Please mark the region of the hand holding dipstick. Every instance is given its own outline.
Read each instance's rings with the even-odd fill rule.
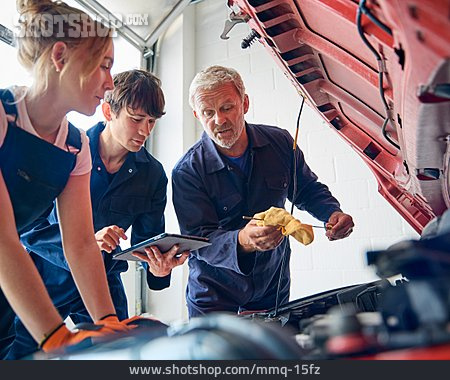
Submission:
[[[307,245],[311,243],[314,239],[314,235],[313,228],[318,228],[325,229],[327,236],[334,228],[332,223],[328,223],[324,226],[304,224],[293,216],[283,208],[271,207],[267,210],[256,214],[252,216],[245,216],[242,218],[249,220],[256,219],[256,225],[261,226],[273,226],[278,228],[285,237],[289,235],[293,237],[302,244]]]
[[[328,224],[325,226],[313,225],[305,224],[303,225],[310,226],[313,228],[320,228],[328,230],[332,229],[332,226]],[[255,220],[264,221],[264,219],[247,216],[242,216],[242,219],[247,220]]]

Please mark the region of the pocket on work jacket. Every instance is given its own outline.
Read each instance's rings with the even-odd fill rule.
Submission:
[[[267,192],[267,196],[273,198],[278,201],[281,199],[286,199],[288,195],[289,184],[288,180],[284,175],[279,177],[273,177],[265,178],[265,183]]]

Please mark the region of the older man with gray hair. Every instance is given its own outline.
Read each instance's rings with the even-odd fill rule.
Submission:
[[[182,233],[208,237],[213,245],[192,252],[189,261],[190,270],[187,291],[187,302],[190,318],[213,311],[239,312],[246,310],[267,309],[275,306],[278,281],[281,275],[280,305],[288,301],[290,288],[290,275],[288,265],[280,275],[283,253],[290,257],[289,242],[275,226],[259,227],[254,220],[247,223],[241,217],[266,210],[272,206],[283,208],[287,198],[299,208],[307,211],[318,219],[334,226],[326,233],[331,241],[350,235],[353,225],[352,218],[341,211],[339,203],[324,184],[317,181],[317,177],[305,162],[303,154],[298,148],[294,158],[293,140],[288,131],[272,126],[245,123],[244,117],[249,108],[249,100],[241,77],[234,69],[217,66],[212,66],[198,73],[191,83],[189,99],[194,115],[203,126],[204,132],[200,140],[182,157],[173,170],[173,201]],[[297,191],[294,195],[294,181],[297,181]],[[293,178],[295,161],[297,177]]]

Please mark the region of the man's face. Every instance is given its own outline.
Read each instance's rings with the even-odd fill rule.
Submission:
[[[242,99],[233,83],[227,83],[210,90],[198,90],[194,98],[195,109],[194,110],[194,116],[199,119],[204,129],[217,146],[228,150],[232,149],[243,137],[243,132],[245,129],[244,115],[247,113],[249,104],[247,95]]]
[[[135,152],[139,151],[150,134],[155,125],[156,119],[150,116],[140,109],[134,110],[128,107],[129,108],[122,108],[117,116],[111,112],[111,119],[109,123],[112,136],[116,142],[128,151]]]

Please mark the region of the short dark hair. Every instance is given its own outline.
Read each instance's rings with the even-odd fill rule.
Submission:
[[[141,109],[154,118],[159,118],[165,114],[164,110],[165,102],[164,95],[161,86],[161,81],[155,76],[147,71],[135,69],[116,74],[113,78],[114,84],[114,89],[105,93],[105,102],[109,103],[113,112],[117,115],[124,108],[130,108],[134,110]]]

